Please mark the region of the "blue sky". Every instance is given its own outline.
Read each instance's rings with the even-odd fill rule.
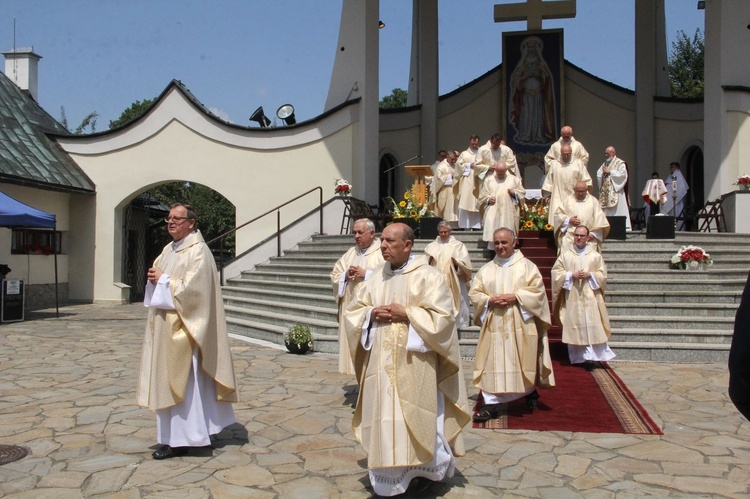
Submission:
[[[293,103],[298,121],[313,118],[323,111],[336,49],[342,0],[2,0],[0,11],[0,51],[13,49],[15,17],[15,46],[32,46],[42,58],[39,68],[39,97],[41,106],[57,119],[64,105],[70,125],[77,125],[91,110],[100,113],[97,130],[101,131],[134,101],[157,97],[173,79],[180,79],[206,107],[236,124],[256,126],[247,119],[260,104],[271,119],[281,104]],[[544,21],[544,28],[565,28],[565,58],[601,78],[632,90],[634,83],[634,0],[578,0],[575,19]],[[493,5],[520,0],[439,0],[440,68],[440,94],[448,93],[500,64],[502,32],[525,30],[525,23],[493,23]],[[381,19],[387,24],[381,33],[380,96],[389,94],[393,88],[407,88],[411,34],[411,0],[380,0]],[[666,0],[668,50],[679,29],[691,36],[699,26],[703,30],[703,11],[696,10],[696,0]]]

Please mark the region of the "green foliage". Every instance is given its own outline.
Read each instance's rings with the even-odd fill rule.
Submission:
[[[122,126],[136,119],[146,112],[149,107],[156,99],[147,99],[143,101],[135,101],[130,107],[123,111],[119,118],[109,122],[109,129],[111,129]]]
[[[194,207],[197,213],[197,225],[206,241],[210,240],[235,227],[235,207],[219,193],[204,185],[186,182],[172,182],[157,186],[150,191],[153,196],[168,205],[177,202],[187,203]],[[225,240],[224,245],[225,250],[235,249],[235,238],[232,234]]]
[[[392,90],[391,94],[384,97],[379,103],[379,107],[383,109],[393,109],[406,107],[408,92],[400,88],[396,88]]]
[[[60,124],[71,133],[78,135],[83,134],[86,128],[90,126],[90,133],[94,133],[96,130],[97,119],[99,115],[95,110],[84,117],[80,125],[73,130],[69,126],[64,106],[61,106]]]
[[[674,97],[689,98],[702,98],[704,94],[704,49],[705,45],[704,34],[697,28],[692,40],[682,30],[678,31],[677,40],[672,43],[672,50],[669,57],[669,65],[671,92]]]
[[[309,327],[303,325],[297,324],[291,328],[287,333],[285,339],[288,343],[292,343],[298,345],[308,344],[311,348],[313,338]]]

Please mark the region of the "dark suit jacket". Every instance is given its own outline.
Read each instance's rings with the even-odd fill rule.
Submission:
[[[729,396],[737,408],[746,418],[750,419],[750,275],[749,275],[736,316],[734,331],[728,362],[730,376],[729,381]]]

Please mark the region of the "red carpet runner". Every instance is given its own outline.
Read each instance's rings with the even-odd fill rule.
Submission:
[[[561,361],[552,359],[557,386],[551,389],[539,389],[540,398],[537,409],[531,412],[527,409],[523,398],[504,405],[500,418],[482,423],[473,423],[473,428],[545,430],[603,433],[648,434],[663,434],[659,428],[617,375],[606,363],[601,363],[602,367],[589,372],[579,366],[571,366],[567,360]],[[477,406],[481,403],[481,394]]]

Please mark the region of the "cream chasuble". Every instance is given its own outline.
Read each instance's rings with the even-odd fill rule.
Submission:
[[[512,150],[507,146],[502,144],[495,150],[492,149],[490,140],[484,146],[480,147],[478,154],[478,158],[484,170],[477,170],[480,180],[484,181],[488,177],[493,173],[495,163],[502,160],[508,168],[508,172],[516,177],[521,178],[517,163],[516,158]]]
[[[468,292],[468,288],[472,275],[472,266],[467,248],[462,242],[451,236],[447,242],[442,242],[439,237],[425,247],[424,253],[431,265],[437,268],[444,277],[453,298],[453,307],[457,315],[456,322],[458,327],[466,326],[470,318]],[[456,260],[457,266],[453,264],[452,258]]]
[[[587,243],[597,251],[601,251],[601,243],[608,235],[610,228],[609,223],[600,206],[598,201],[594,196],[587,194],[583,201],[578,201],[575,196],[570,196],[559,206],[554,214],[554,228],[556,241],[558,248],[558,256],[564,250],[572,248],[574,244],[574,237],[575,227],[566,224],[566,220],[577,215],[581,225],[586,226],[595,237]]]
[[[214,381],[217,401],[226,402],[236,402],[238,398],[221,291],[214,260],[199,231],[194,231],[184,238],[177,249],[173,251],[173,243],[167,244],[153,265],[169,276],[169,287],[176,310],[167,310],[150,307],[144,340],[137,398],[138,405],[156,410],[174,406],[183,402],[193,359],[193,352],[195,345],[200,350],[201,370]]]
[[[569,145],[571,146],[571,160],[580,160],[586,169],[589,159],[589,154],[585,149],[581,142],[578,141],[571,137],[571,141]],[[544,158],[545,164],[545,174],[549,171],[551,166],[554,161],[560,161],[561,157],[562,137],[555,142],[551,146]]]
[[[454,222],[457,220],[456,211],[456,201],[453,183],[454,168],[446,159],[439,164],[432,182],[431,188],[435,198],[435,206],[434,208],[435,216],[440,217],[447,222]]]
[[[575,246],[562,252],[552,268],[552,281],[553,303],[555,314],[563,328],[562,342],[571,345],[596,345],[606,343],[611,333],[608,314],[604,299],[607,277],[606,266],[600,253],[588,246],[579,252]],[[583,269],[593,276],[586,280],[573,279],[570,273]]]
[[[550,216],[554,216],[558,207],[563,204],[568,197],[574,197],[574,186],[579,180],[584,181],[590,190],[592,186],[592,179],[582,162],[573,159],[569,164],[563,164],[558,161],[553,161],[543,183],[542,190],[550,194],[550,199],[549,212]]]
[[[549,307],[542,277],[537,267],[517,249],[505,265],[497,256],[478,271],[473,280],[469,295],[475,310],[475,323],[481,327],[474,364],[473,380],[475,385],[483,391],[494,394],[511,393],[523,393],[537,386],[545,388],[555,386],[547,335],[551,323]],[[494,295],[512,293],[517,297],[517,303],[510,307],[486,307],[488,300]]]
[[[457,161],[454,175],[458,186],[456,193],[457,201],[457,209],[473,212],[479,212],[479,207],[477,199],[480,187],[482,182],[477,173],[486,172],[487,167],[482,165],[471,167],[479,163],[478,150],[467,149],[460,154]]]
[[[495,230],[502,227],[510,228],[517,234],[520,220],[520,208],[519,203],[524,201],[525,190],[519,177],[507,174],[504,179],[500,179],[494,174],[485,180],[479,198],[480,204],[484,207],[483,228],[483,241],[491,241]],[[496,197],[495,205],[487,205],[488,200],[492,196]],[[515,190],[515,196],[511,197],[509,193],[510,188]]]
[[[337,302],[338,310],[339,334],[339,372],[345,374],[358,374],[361,370],[361,365],[355,370],[343,317],[344,312],[355,297],[357,291],[364,281],[360,280],[350,281],[345,280],[347,270],[351,266],[361,267],[369,271],[376,270],[384,264],[380,249],[381,241],[376,237],[368,248],[361,250],[356,246],[349,249],[336,263],[330,275],[334,296]]]
[[[354,433],[368,456],[368,469],[423,465],[433,460],[438,434],[438,389],[444,398],[444,437],[455,455],[464,455],[461,428],[471,420],[467,408],[466,391],[460,367],[460,356],[451,295],[447,291],[442,275],[422,257],[414,257],[402,271],[393,271],[388,263],[379,271],[372,274],[357,293],[357,297],[345,314],[350,346],[357,351],[353,356],[365,355],[358,400],[352,423]],[[381,324],[368,322],[372,307],[398,303],[405,305],[409,323]],[[371,349],[365,350],[362,343],[364,326]],[[416,339],[418,351],[407,350],[407,342]],[[416,338],[410,338],[409,325],[415,332]]]

